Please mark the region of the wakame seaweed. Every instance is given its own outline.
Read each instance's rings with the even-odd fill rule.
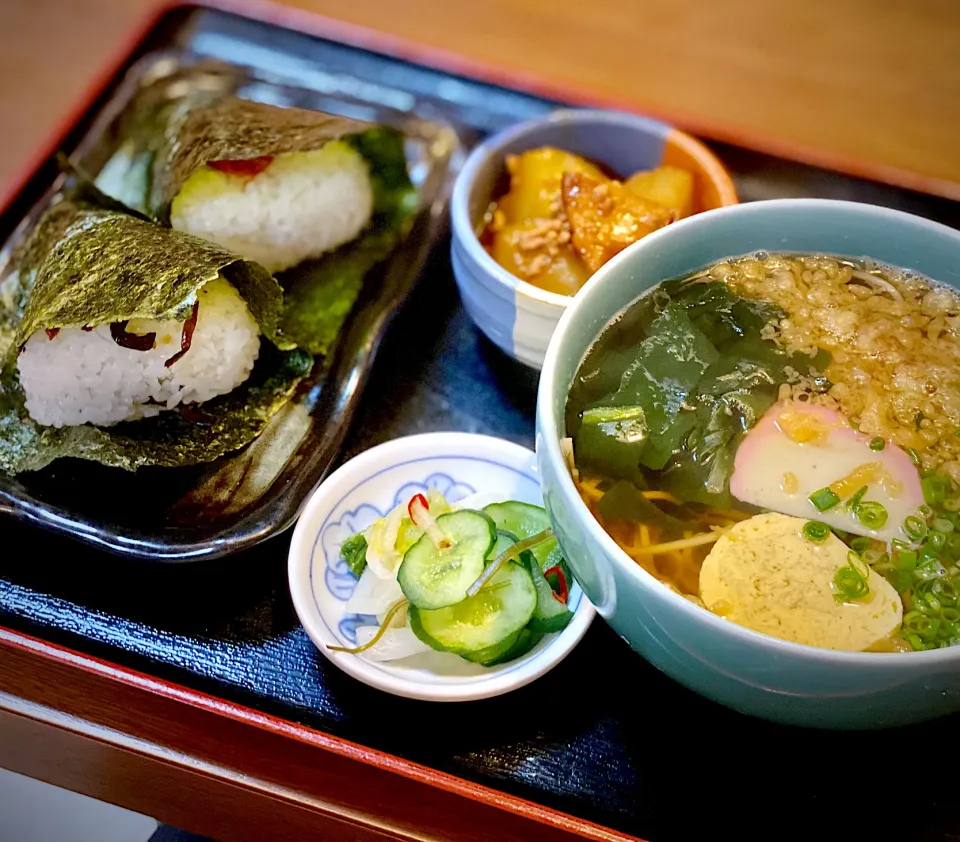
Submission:
[[[775,306],[738,297],[720,282],[667,282],[616,320],[586,356],[572,388],[567,413],[568,431],[573,437],[577,464],[584,470],[645,488],[651,472],[657,472],[657,487],[683,501],[730,506],[729,484],[736,449],[742,437],[777,399],[779,387],[796,374],[818,376],[830,361],[825,352],[813,357],[790,354],[762,335],[763,328],[783,316]],[[640,338],[636,332],[637,324],[645,325]]]

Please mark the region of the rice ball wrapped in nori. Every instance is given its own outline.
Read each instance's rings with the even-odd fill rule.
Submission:
[[[279,272],[334,250],[356,238],[370,221],[373,208],[373,195],[367,163],[359,153],[342,141],[334,141],[320,150],[286,153],[266,160],[254,158],[254,162],[213,162],[192,173],[173,200],[170,212],[170,227],[207,239],[259,263],[272,272]]]
[[[372,125],[320,112],[274,106],[232,98],[190,109],[171,130],[176,140],[155,162],[151,209],[174,228],[208,239],[278,272],[335,250],[357,238],[370,222],[374,211],[374,190],[368,160],[346,139],[372,130]]]
[[[285,296],[281,322],[284,335],[312,355],[329,353],[370,271],[390,254],[417,205],[417,193],[410,180],[403,135],[396,129],[316,111],[278,107],[189,89],[189,80],[178,76],[147,88],[128,116],[121,145],[98,177],[98,187],[165,224],[224,246],[278,274]]]
[[[309,371],[313,358],[297,350],[277,330],[282,304],[282,289],[267,271],[212,244],[131,215],[65,198],[47,211],[13,259],[19,288],[16,332],[3,334],[6,362],[0,382],[0,468],[10,473],[37,469],[62,456],[78,456],[129,469],[145,465],[183,465],[209,461],[246,444],[262,432],[272,415],[290,398],[299,379]],[[182,414],[163,411],[187,406],[198,408]]]
[[[201,403],[232,391],[249,377],[260,350],[260,329],[240,295],[230,282],[220,277],[198,289],[191,313],[185,320],[141,318],[107,324],[37,330],[25,343],[16,361],[28,413],[38,424],[59,427],[89,423],[103,426],[149,417],[184,404]]]

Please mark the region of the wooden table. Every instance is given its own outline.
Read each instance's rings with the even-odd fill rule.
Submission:
[[[650,1],[496,0],[463,4],[432,0],[408,0],[401,13],[390,0],[299,0],[297,5],[380,31],[379,36],[347,25],[333,28],[346,40],[463,71],[474,71],[570,99],[617,104],[668,116],[694,131],[960,198],[960,158],[954,152],[960,114],[960,15],[949,2],[926,0],[911,4],[798,0],[766,4]],[[0,628],[0,765],[226,840],[397,839],[508,840],[619,839],[625,836],[442,773],[386,756],[301,726]],[[0,181],[9,180],[78,102],[82,91],[146,14],[148,0],[8,0],[0,6],[0,110],[3,120]]]
[[[571,99],[617,105],[662,116],[703,135],[925,191],[960,198],[960,156],[956,152],[960,126],[960,6],[952,0],[725,0],[590,0],[472,0],[468,3],[440,0],[287,0],[288,5],[346,22],[342,36],[436,64],[496,76],[516,86],[535,87]],[[4,131],[0,140],[0,184],[8,179],[71,107],[95,73],[152,5],[151,0],[6,0],[0,6],[0,112]],[[257,5],[240,0],[233,5],[240,9]]]

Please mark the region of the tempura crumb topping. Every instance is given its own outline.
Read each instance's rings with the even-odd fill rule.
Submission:
[[[732,290],[745,297],[768,300],[785,312],[787,317],[768,327],[768,335],[795,352],[814,353],[818,347],[827,350],[833,358],[825,373],[832,385],[826,396],[808,394],[806,384],[799,382],[783,387],[795,397],[806,392],[810,400],[833,404],[865,433],[878,436],[915,451],[923,469],[938,468],[960,483],[960,296],[954,291],[903,271],[820,256],[760,256],[719,263],[708,272],[713,279],[724,281]]]

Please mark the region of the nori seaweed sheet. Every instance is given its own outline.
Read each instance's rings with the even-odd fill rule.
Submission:
[[[281,324],[283,336],[314,355],[329,353],[359,295],[366,275],[392,252],[417,204],[417,194],[408,176],[403,137],[396,129],[315,111],[280,107],[229,97],[210,98],[209,92],[197,93],[192,101],[159,102],[155,92],[148,91],[140,108],[135,111],[127,130],[130,140],[115,165],[128,171],[125,179],[111,176],[114,193],[168,225],[170,204],[190,175],[210,161],[245,159],[318,149],[339,139],[353,146],[367,161],[374,193],[374,208],[371,222],[358,238],[330,254],[306,262],[277,275],[285,293]]]
[[[377,127],[345,139],[368,161],[374,196],[374,209],[370,224],[357,239],[334,252],[306,262],[277,276],[284,290],[284,307],[281,322],[282,335],[314,354],[328,354],[360,292],[365,278],[376,265],[388,257],[397,244],[417,205],[418,198],[408,176],[402,136],[391,128]]]
[[[179,467],[209,462],[244,446],[258,437],[274,414],[288,402],[301,379],[310,372],[314,360],[309,354],[298,350],[283,352],[269,346],[262,346],[260,356],[248,381],[228,394],[198,405],[198,421],[174,411],[161,412],[158,416],[108,427],[98,427],[87,424],[71,427],[57,428],[38,425],[28,416],[24,404],[24,395],[15,371],[8,367],[0,378],[0,469],[10,474],[39,470],[59,458],[72,457],[97,461],[105,465],[132,470],[147,466]]]
[[[93,326],[137,318],[185,320],[189,315],[201,286],[222,274],[235,286],[248,305],[263,334],[280,347],[290,348],[294,345],[277,334],[284,292],[267,270],[205,240],[155,225],[134,216],[65,198],[50,209],[35,227],[18,259],[18,269],[25,285],[20,296],[30,293],[14,340],[16,347],[40,329]]]
[[[276,346],[291,347],[276,334],[282,295],[278,284],[265,270],[205,241],[161,227],[135,217],[66,197],[47,211],[14,256],[16,293],[6,296],[5,307],[23,313],[16,334],[6,333],[5,363],[0,381],[0,470],[11,473],[42,468],[57,458],[73,456],[131,470],[146,465],[181,466],[209,462],[252,441],[263,430],[272,415],[291,397],[297,384],[312,368],[313,356],[297,349],[284,352],[264,341],[252,376],[232,393],[201,404],[198,418],[191,419],[171,410],[153,418],[103,428],[87,425],[57,429],[36,424],[25,411],[23,391],[16,373],[16,355],[22,341],[39,329],[108,323],[135,317],[186,319],[200,286],[222,274],[238,287],[267,336],[273,336]]]
[[[0,383],[0,469],[10,473],[41,468],[60,457],[73,456],[131,470],[144,466],[183,466],[211,461],[254,440],[314,365],[313,354],[329,354],[371,270],[393,251],[418,202],[408,175],[402,135],[394,129],[317,112],[282,108],[227,97],[215,102],[151,102],[121,152],[128,159],[126,180],[118,178],[131,212],[125,213],[103,195],[91,205],[87,197],[61,200],[42,218],[15,257],[14,290],[0,306],[0,355],[8,349]],[[203,403],[200,422],[175,412],[103,429],[89,425],[58,429],[38,425],[27,415],[15,365],[15,350],[38,329],[88,326],[140,318],[187,318],[201,285],[221,273],[239,289],[266,336],[287,353],[264,348],[249,381],[228,395]],[[211,160],[231,160],[317,149],[338,138],[350,143],[368,161],[374,193],[374,210],[370,225],[353,243],[281,274],[282,304],[277,283],[261,266],[228,253],[215,244],[153,224],[137,212],[150,213],[161,223],[168,223],[169,203],[193,170]]]
[[[283,108],[227,96],[215,102],[187,109],[171,109],[167,112],[170,123],[158,137],[163,140],[155,158],[148,206],[152,215],[168,224],[170,204],[191,174],[211,161],[247,159],[320,149],[333,141],[364,133],[376,127],[372,124],[322,112],[293,108]]]

